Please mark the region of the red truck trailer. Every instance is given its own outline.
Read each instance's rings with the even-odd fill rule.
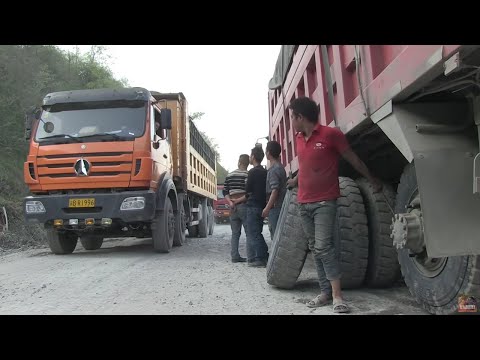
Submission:
[[[435,314],[446,314],[461,311],[458,305],[464,296],[480,297],[480,196],[480,157],[479,153],[480,117],[480,47],[463,45],[283,45],[268,89],[270,138],[279,141],[282,146],[281,160],[287,171],[295,174],[298,170],[295,136],[287,107],[291,100],[306,95],[318,103],[322,125],[338,127],[346,135],[352,148],[384,184],[384,192],[378,193],[346,163],[342,161],[339,170],[341,193],[338,203],[335,238],[339,242],[344,286],[351,288],[360,286],[387,287],[396,281],[401,273],[413,297],[428,311]],[[273,285],[285,288],[293,287],[302,269],[308,251],[305,239],[297,234],[302,231],[297,214],[296,193],[294,189],[286,198],[272,245],[267,271],[267,281]]]

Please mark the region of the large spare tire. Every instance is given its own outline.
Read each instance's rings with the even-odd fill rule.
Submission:
[[[272,242],[270,250],[269,258],[266,269],[267,277],[267,283],[274,286],[287,289],[293,288],[302,270],[307,255],[308,247],[307,240],[303,231],[300,216],[298,215],[297,188],[292,189],[294,190],[289,190],[285,196],[277,224],[277,227]]]

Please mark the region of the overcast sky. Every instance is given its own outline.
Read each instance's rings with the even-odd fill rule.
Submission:
[[[197,126],[218,143],[222,165],[231,171],[236,168],[238,157],[241,153],[249,153],[258,138],[268,136],[268,83],[274,72],[275,65],[281,45],[197,45],[193,46],[179,45],[113,45],[107,47],[111,58],[108,63],[116,78],[127,78],[130,86],[137,86],[161,92],[183,92],[189,104],[189,113],[204,112],[203,118],[196,122]],[[62,49],[73,50],[76,46],[68,45],[60,45]],[[89,50],[90,45],[78,46],[82,52]],[[267,140],[263,140],[264,148]]]

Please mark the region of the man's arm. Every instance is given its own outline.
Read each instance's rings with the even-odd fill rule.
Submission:
[[[273,189],[275,190],[272,190],[269,200],[266,206],[263,210],[262,213],[262,217],[268,217],[269,212],[273,207],[278,197],[279,191],[278,189]]]
[[[231,201],[229,193],[230,191],[230,186],[229,184],[230,180],[228,174],[227,176],[224,183],[223,195],[224,195],[227,201],[227,202],[231,208],[234,207],[234,203]]]
[[[286,185],[287,183],[287,188],[292,188],[298,186],[298,172],[297,174],[294,178],[290,179],[288,179]]]
[[[382,190],[382,184],[377,178],[373,177],[367,167],[361,159],[349,148],[343,152],[341,154],[344,159],[350,163],[355,170],[366,178],[371,183],[373,187],[375,192],[378,192]]]
[[[246,190],[245,188],[246,194],[239,198],[233,200],[234,204],[238,204],[246,202],[248,198],[249,194],[251,194],[253,191],[253,180],[252,171],[249,171],[248,174],[246,182]]]

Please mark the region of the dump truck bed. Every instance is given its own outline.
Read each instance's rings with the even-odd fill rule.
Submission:
[[[174,93],[164,94],[152,92],[153,96],[159,101],[161,107],[170,109],[172,113],[171,145],[172,153],[173,175],[182,178],[184,188],[191,192],[216,200],[216,164],[215,153],[205,141],[192,121],[188,119],[188,105],[183,93]]]
[[[390,100],[401,101],[417,91],[445,72],[444,63],[459,51],[471,51],[473,47],[462,45],[328,45],[325,50],[328,55],[328,64],[323,61],[322,45],[284,45],[279,56],[274,77],[270,82],[269,103],[270,137],[280,142],[282,149],[281,159],[287,171],[295,172],[298,168],[298,164],[294,134],[286,107],[292,99],[302,96],[309,96],[320,105],[320,120],[322,124],[334,126],[334,118],[329,101],[328,88],[332,89],[334,108],[338,126],[345,134],[353,131],[379,109]],[[330,73],[330,82],[325,71],[327,67]],[[362,95],[359,91],[360,85],[363,90]]]

